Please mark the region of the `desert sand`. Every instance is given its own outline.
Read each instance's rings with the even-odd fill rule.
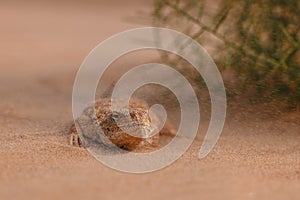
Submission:
[[[204,117],[204,125],[192,146],[179,160],[164,169],[151,173],[138,175],[119,172],[104,166],[84,149],[70,146],[68,129],[72,121],[71,103],[72,87],[77,70],[85,57],[97,44],[113,34],[132,28],[142,26],[125,19],[134,16],[137,10],[151,11],[151,1],[128,1],[121,3],[116,0],[104,2],[88,1],[84,3],[69,1],[13,1],[0,3],[0,22],[1,26],[0,41],[0,145],[0,199],[124,199],[273,199],[300,199],[300,111],[278,111],[277,107],[252,106],[236,101],[228,106],[228,114],[223,132],[215,148],[206,158],[198,160],[198,151],[203,139],[208,119]]]

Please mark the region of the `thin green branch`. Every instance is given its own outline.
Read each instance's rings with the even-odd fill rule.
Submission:
[[[290,35],[282,23],[279,23],[279,27],[280,29],[291,44],[293,44],[294,47],[297,48],[299,47],[299,43]]]
[[[224,42],[228,46],[237,50],[241,50],[239,46],[232,42],[228,40],[224,36],[220,34],[213,28],[211,28],[197,19],[192,16],[188,13],[177,6],[171,3],[166,1],[165,3],[172,8],[177,12],[184,16],[188,19],[197,24],[206,31],[210,33],[211,33]],[[266,57],[261,58],[257,58],[256,55],[250,53],[245,51],[242,51],[243,55],[247,56],[252,59],[258,59],[258,61],[271,64],[275,66],[280,66],[280,63],[276,60],[272,58],[264,58]]]

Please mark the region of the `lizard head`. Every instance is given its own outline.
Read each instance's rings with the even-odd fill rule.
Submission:
[[[157,135],[156,129],[151,126],[151,121],[148,110],[135,108],[137,109],[124,109],[117,111],[112,111],[106,114],[105,118],[101,121],[100,125],[104,134],[110,141],[116,145],[125,149],[133,149],[140,144],[143,143],[144,146],[147,142],[151,145],[155,133]]]

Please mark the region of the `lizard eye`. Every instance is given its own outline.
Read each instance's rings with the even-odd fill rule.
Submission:
[[[113,117],[114,119],[118,119],[119,118],[119,114],[117,113],[113,113]]]

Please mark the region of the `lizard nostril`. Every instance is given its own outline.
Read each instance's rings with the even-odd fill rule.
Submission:
[[[130,114],[131,118],[134,118],[135,116],[135,114],[131,112]]]

